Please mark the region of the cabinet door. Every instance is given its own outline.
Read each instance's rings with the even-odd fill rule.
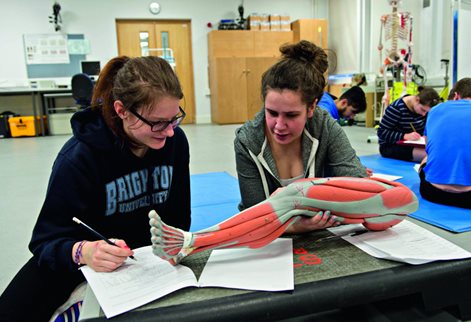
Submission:
[[[252,119],[260,110],[263,105],[263,101],[261,91],[261,84],[262,74],[270,67],[277,62],[279,58],[273,57],[254,57],[252,58],[246,58],[247,92],[247,120]]]
[[[226,30],[222,31],[218,30],[213,30],[208,35],[208,55],[210,58],[221,57],[233,57],[254,56],[254,34],[252,31],[240,30],[235,31],[233,30]]]
[[[293,43],[293,32],[289,31],[279,31],[273,32],[257,31],[253,31],[254,43],[254,57],[280,57],[280,46],[289,43]]]
[[[231,58],[230,57],[214,58],[210,63],[210,77],[211,99],[211,111],[212,121],[220,124],[239,123],[244,123],[247,119],[247,80],[246,76],[247,72],[245,58],[239,58],[235,57]]]
[[[327,20],[323,19],[300,19],[292,22],[293,38],[294,42],[297,42],[301,40],[307,40],[312,42],[318,46],[324,49],[328,49],[328,25]]]

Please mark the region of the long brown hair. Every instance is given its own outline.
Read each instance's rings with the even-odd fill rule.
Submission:
[[[279,90],[287,89],[299,92],[303,102],[310,106],[318,99],[322,96],[326,83],[324,75],[328,67],[327,56],[323,49],[308,41],[303,40],[295,44],[291,44],[283,45],[280,49],[282,56],[281,60],[268,69],[262,76],[262,81],[261,94],[264,101],[268,90],[272,89]]]
[[[100,109],[107,125],[118,137],[131,144],[123,128],[123,122],[114,109],[114,101],[119,100],[122,102],[125,109],[136,110],[139,108],[150,108],[155,101],[160,97],[169,96],[179,99],[183,99],[183,94],[180,83],[175,73],[169,64],[164,59],[154,56],[131,58],[124,56],[120,56],[112,59],[105,65],[99,76],[92,98],[92,108],[96,109]]]

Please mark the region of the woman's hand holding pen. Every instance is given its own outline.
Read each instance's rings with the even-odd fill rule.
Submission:
[[[113,242],[117,245],[109,245],[105,240],[89,241],[84,244],[81,252],[82,254],[80,263],[88,265],[97,272],[109,272],[113,271],[122,265],[128,257],[132,256],[133,252],[127,245],[124,240],[114,239]],[[75,253],[78,242],[73,248],[73,253]]]
[[[404,140],[409,141],[417,141],[421,139],[421,135],[419,133],[415,132],[410,132],[412,133],[408,133],[404,134]]]

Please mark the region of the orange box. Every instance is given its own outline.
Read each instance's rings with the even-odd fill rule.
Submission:
[[[260,19],[260,30],[263,31],[269,31],[270,29],[269,15],[267,14],[261,14]]]
[[[273,14],[269,16],[270,28],[270,30],[275,31],[280,31],[280,15],[274,14]]]
[[[248,27],[249,25],[249,30],[260,30],[260,26],[261,18],[258,14],[251,14],[248,19],[249,20]]]
[[[31,136],[35,136],[35,127],[34,116],[21,116],[17,117],[10,117],[8,121],[12,137]],[[39,123],[41,118],[37,115],[36,119],[38,126],[38,134],[42,134],[41,128]],[[46,116],[43,117],[45,126],[46,126]]]
[[[290,31],[291,29],[290,15],[282,14],[280,17],[280,30],[283,31]]]

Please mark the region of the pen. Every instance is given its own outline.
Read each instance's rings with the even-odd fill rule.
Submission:
[[[103,240],[109,244],[112,245],[119,247],[119,246],[101,234],[77,218],[75,217],[72,218],[75,223],[82,225],[86,228],[92,233],[99,238]],[[136,260],[132,255],[128,257],[132,258],[130,259]]]
[[[365,233],[369,232],[369,230],[359,230],[361,231],[357,231],[344,234],[336,235],[329,236],[318,239],[314,242],[321,242],[329,240],[335,240],[340,239],[344,237],[351,237],[361,235]]]
[[[411,121],[410,125],[413,131],[413,132],[417,132],[418,133],[412,123]]]

